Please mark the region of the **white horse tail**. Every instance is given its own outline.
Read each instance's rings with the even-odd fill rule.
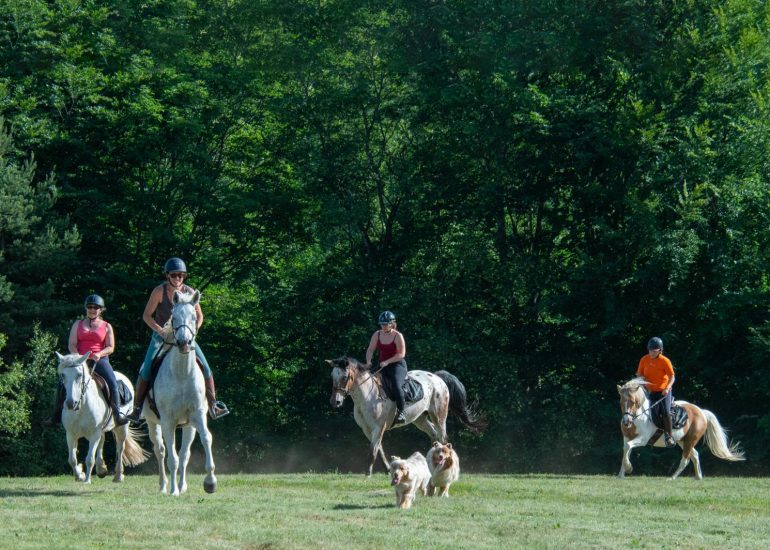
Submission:
[[[127,425],[126,430],[125,445],[122,457],[125,465],[131,467],[137,466],[147,461],[152,455],[151,453],[145,450],[139,445],[138,440],[142,438],[142,433],[137,429]]]
[[[730,461],[740,461],[745,460],[744,451],[740,449],[739,443],[729,443],[727,437],[726,430],[722,427],[717,418],[711,411],[705,409],[701,409],[707,420],[707,430],[705,436],[706,444],[713,455],[719,458]]]

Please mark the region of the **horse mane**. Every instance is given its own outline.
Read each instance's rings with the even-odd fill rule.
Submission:
[[[640,376],[632,379],[625,383],[620,389],[622,391],[636,391],[640,386],[646,393],[646,386],[647,380],[644,376]]]

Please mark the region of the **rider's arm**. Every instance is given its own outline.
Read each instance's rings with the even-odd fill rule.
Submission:
[[[204,317],[199,303],[198,302],[195,306],[196,316],[196,330],[199,330],[201,326],[203,323]]]
[[[73,322],[70,332],[68,342],[68,348],[70,353],[77,353],[77,329],[79,321]]]
[[[378,331],[375,331],[370,340],[370,343],[367,349],[366,354],[366,365],[371,366],[372,357],[375,350],[377,346]]]
[[[99,352],[99,358],[104,357],[114,353],[115,349],[115,338],[114,331],[111,324],[107,323],[107,329],[105,339],[105,348]]]
[[[162,327],[160,327],[153,317],[154,312],[161,303],[164,289],[162,284],[153,290],[149,298],[143,313],[143,320],[153,331],[159,334],[162,332]]]

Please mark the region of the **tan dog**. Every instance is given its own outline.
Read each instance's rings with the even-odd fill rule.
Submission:
[[[418,488],[423,495],[427,494],[428,487],[430,480],[430,472],[426,458],[420,452],[415,452],[408,459],[403,459],[392,455],[390,465],[391,485],[395,487],[396,499],[397,506],[402,509],[407,509],[411,507],[416,495]]]
[[[429,496],[433,496],[437,487],[439,490],[439,496],[444,496],[448,497],[449,486],[459,479],[460,470],[459,457],[452,447],[451,443],[443,444],[435,442],[427,454],[427,458],[431,474],[431,479],[428,491]]]

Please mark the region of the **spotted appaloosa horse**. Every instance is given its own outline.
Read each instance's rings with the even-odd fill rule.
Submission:
[[[713,413],[685,401],[677,400],[676,404],[686,409],[688,419],[683,427],[672,431],[672,436],[682,449],[682,457],[678,467],[671,479],[676,479],[692,459],[696,478],[701,481],[702,477],[698,451],[694,448],[705,434],[705,443],[714,456],[729,461],[740,461],[745,460],[743,451],[739,447],[738,443],[729,443],[726,432]],[[622,386],[617,386],[620,397],[620,406],[623,414],[621,425],[624,441],[623,459],[619,473],[620,478],[632,472],[633,468],[630,461],[630,453],[633,448],[645,446],[657,430],[651,418],[650,403],[645,385],[647,379],[639,377],[629,381]],[[665,447],[662,436],[655,442],[654,446]]]
[[[418,370],[410,371],[408,375],[422,386],[423,396],[420,400],[407,404],[405,409],[406,423],[392,426],[396,411],[396,402],[381,396],[379,374],[371,372],[365,365],[348,356],[325,361],[333,367],[331,374],[333,387],[330,402],[333,408],[341,407],[346,396],[350,395],[354,403],[354,419],[370,442],[370,462],[367,475],[371,476],[378,453],[388,470],[389,464],[382,446],[382,439],[386,430],[403,426],[412,423],[434,441],[446,442],[446,419],[449,411],[453,412],[463,425],[475,433],[480,433],[486,426],[486,422],[468,403],[464,386],[455,376],[446,371],[430,372]]]

